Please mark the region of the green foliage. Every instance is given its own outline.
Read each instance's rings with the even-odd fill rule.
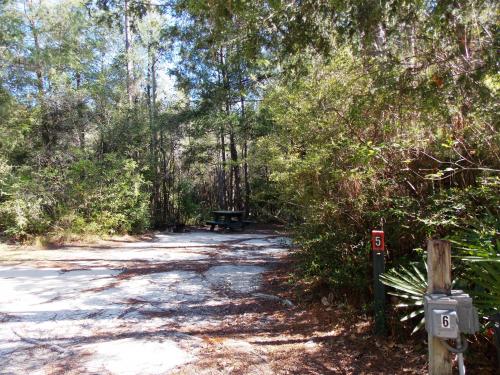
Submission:
[[[196,191],[192,183],[188,181],[181,181],[176,189],[176,194],[171,198],[176,202],[174,202],[176,214],[176,222],[184,224],[197,224],[204,218],[200,216],[200,205],[197,198]]]
[[[24,238],[30,235],[42,235],[60,231],[66,231],[72,233],[116,233],[139,232],[148,226],[148,201],[143,178],[137,169],[137,164],[132,160],[121,160],[110,153],[102,162],[93,162],[89,160],[81,160],[69,165],[67,169],[46,168],[37,172],[28,169],[19,172],[0,205],[1,220],[0,224],[5,233],[13,237]]]
[[[68,194],[70,206],[75,207],[77,215],[82,217],[88,224],[88,226],[98,233],[113,233],[140,232],[148,227],[148,197],[145,189],[146,185],[135,161],[128,159],[120,159],[117,155],[108,154],[103,161],[95,162],[88,160],[82,160],[70,166],[66,178],[70,188]]]
[[[296,228],[297,234],[296,240],[301,244],[302,250],[299,255],[302,265],[300,274],[307,279],[316,280],[327,283],[337,298],[344,298],[352,302],[366,302],[366,286],[370,281],[368,270],[369,260],[368,243],[361,241],[353,245],[353,241],[357,239],[354,235],[346,233],[332,233],[327,231],[320,225],[314,226],[308,225],[301,228]],[[356,298],[351,294],[354,290],[358,292]],[[342,235],[351,237],[341,237]]]
[[[461,259],[464,263],[455,268],[454,277],[454,283],[459,285],[463,289],[474,297],[474,304],[478,309],[480,316],[488,317],[498,313],[500,306],[500,243],[498,239],[498,226],[489,233],[472,230],[461,233],[458,237],[466,237],[467,242],[452,240],[455,249],[461,253],[456,258]],[[400,319],[403,321],[421,316],[423,315],[422,300],[427,288],[426,275],[413,264],[411,269],[401,266],[390,270],[380,277],[384,284],[396,290],[388,293],[399,298],[402,302],[398,303],[396,307],[411,310]],[[416,326],[412,333],[416,333],[423,325],[425,320],[423,316]]]
[[[422,2],[381,1],[368,4],[357,1],[264,1],[242,2],[177,0],[168,7],[149,7],[130,1],[126,10],[123,2],[86,1],[86,8],[79,2],[65,0],[61,2],[1,2],[0,23],[0,231],[17,238],[53,232],[108,233],[139,231],[149,226],[160,228],[173,223],[200,223],[213,208],[244,208],[261,220],[290,224],[301,247],[298,275],[328,287],[340,297],[363,303],[370,299],[369,230],[384,225],[390,268],[388,281],[403,288],[420,275],[411,264],[422,259],[424,241],[429,236],[454,239],[461,245],[464,257],[455,270],[462,286],[475,294],[485,315],[495,310],[498,293],[497,247],[500,187],[500,134],[498,130],[497,5],[494,1]],[[172,62],[178,90],[173,96],[162,68]],[[129,15],[128,43],[124,43],[124,28],[116,25]]]
[[[454,256],[454,284],[474,297],[474,304],[478,309],[480,316],[488,317],[498,312],[500,305],[500,243],[499,239],[500,227],[499,216],[496,211],[498,207],[498,178],[489,178],[482,181],[481,186],[455,191],[456,195],[440,194],[430,202],[436,205],[428,207],[428,215],[432,215],[432,220],[421,216],[419,220],[425,227],[424,232],[434,233],[445,228],[453,245],[452,252]],[[422,311],[419,306],[427,285],[424,273],[413,265],[413,271],[404,266],[393,268],[381,277],[383,283],[403,293],[389,292],[406,302],[396,306],[412,309],[411,313],[404,316],[401,321],[421,315]],[[458,214],[453,202],[460,202]],[[421,327],[423,320],[415,327],[414,332]]]
[[[468,278],[471,293],[475,298],[474,300],[480,311],[483,316],[490,316],[499,312],[500,300],[500,266],[497,252],[496,256],[496,260],[486,260],[479,262],[467,260],[468,264],[467,271],[464,276]]]
[[[0,226],[7,235],[20,238],[27,236],[29,234],[38,234],[46,232],[50,227],[52,209],[56,200],[55,196],[51,190],[47,188],[47,181],[43,181],[45,174],[33,174],[29,168],[22,168],[15,174],[9,175],[9,183],[4,191],[3,198],[0,204],[0,211],[1,217]]]
[[[436,26],[437,14],[444,14],[469,26],[475,11],[470,7],[455,9],[452,15],[440,7],[430,10],[421,9],[421,4],[408,4],[396,11],[388,2],[381,5],[365,19],[357,5],[341,7],[333,27],[339,38],[334,40],[335,50],[319,54],[309,49],[285,59],[295,70],[268,86],[258,117],[267,126],[268,132],[258,140],[253,158],[254,168],[267,171],[269,183],[254,186],[253,197],[274,197],[281,219],[295,222],[303,252],[301,268],[306,278],[321,278],[329,283],[333,291],[343,295],[342,284],[357,289],[357,294],[368,293],[369,270],[366,256],[361,256],[370,229],[384,224],[390,261],[395,265],[404,265],[421,259],[425,239],[430,236],[446,238],[463,232],[498,215],[499,138],[494,126],[494,73],[488,59],[492,40],[474,26],[471,37],[483,40],[488,46],[476,56],[486,62],[483,70],[473,72],[464,67],[458,68],[464,51],[450,40],[454,32],[447,20]],[[327,4],[321,9],[306,4],[289,11],[298,15],[306,8],[321,20],[327,13]],[[360,27],[346,33],[342,17]],[[493,3],[481,3],[481,11],[488,15]],[[437,55],[446,56],[451,60],[440,63],[433,58]],[[493,27],[488,17],[481,21],[486,29]],[[416,42],[423,54],[415,55],[412,43]],[[308,41],[316,47],[318,39]],[[299,45],[304,41],[298,32]],[[408,21],[411,25],[411,32],[406,29]]]
[[[414,328],[412,334],[422,328],[425,322],[423,303],[423,298],[428,286],[427,282],[426,273],[413,264],[409,267],[402,266],[390,270],[380,276],[381,282],[395,290],[388,293],[396,297],[401,301],[395,306],[398,308],[405,308],[408,312],[400,320],[404,321],[415,318],[421,318]],[[426,264],[424,263],[426,271],[427,269]]]
[[[498,215],[494,216],[489,215],[484,219],[476,222],[476,226],[453,237],[452,241],[459,251],[458,257],[463,261],[461,271],[461,277],[464,283],[464,288],[474,296],[475,303],[480,309],[480,313],[487,317],[499,312],[500,306],[500,220]]]

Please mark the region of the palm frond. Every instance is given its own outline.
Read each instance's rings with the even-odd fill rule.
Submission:
[[[427,289],[427,281],[423,272],[414,263],[408,268],[401,266],[396,269],[391,269],[379,277],[382,283],[394,289],[388,292],[388,294],[398,297],[401,301],[395,306],[398,308],[413,309],[399,320],[406,321],[420,316],[424,314],[423,303],[423,297]],[[412,334],[421,329],[425,321],[423,316],[420,321],[413,330]]]

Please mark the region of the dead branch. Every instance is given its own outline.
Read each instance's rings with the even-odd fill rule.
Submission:
[[[54,344],[47,343],[42,341],[30,338],[25,337],[16,332],[16,331],[12,330],[13,333],[17,336],[23,341],[30,344],[38,346],[43,346],[48,348],[61,354],[68,354],[72,355],[73,353],[72,351],[64,348],[58,345]]]

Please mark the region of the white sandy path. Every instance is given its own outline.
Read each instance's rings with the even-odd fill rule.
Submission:
[[[199,337],[179,334],[183,327],[205,329],[219,327],[230,317],[224,316],[224,307],[232,301],[227,292],[243,296],[258,291],[262,273],[268,268],[264,264],[285,254],[290,241],[286,238],[252,234],[225,234],[202,232],[181,234],[159,234],[153,241],[122,243],[116,248],[73,248],[53,250],[17,250],[0,252],[0,374],[50,374],[59,371],[83,374],[163,374],[182,365],[196,360],[202,347]],[[131,267],[151,267],[150,271],[121,277]],[[208,267],[204,272],[182,268],[186,261]],[[218,264],[210,263],[210,252],[216,252]],[[155,266],[172,266],[169,270],[154,270]],[[80,269],[67,271],[68,263]]]

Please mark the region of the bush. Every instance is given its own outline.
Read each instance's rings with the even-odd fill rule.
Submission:
[[[410,211],[408,207],[414,207],[413,203],[408,206],[400,205],[397,210],[398,216],[404,216],[411,213],[412,218],[410,227],[417,233],[449,239],[452,243],[454,288],[464,290],[474,297],[474,304],[478,307],[480,315],[486,318],[499,312],[500,304],[500,225],[499,198],[500,178],[480,178],[480,184],[460,189],[449,189],[428,197],[421,209]],[[403,307],[416,307],[414,311],[407,312],[405,318],[418,316],[416,309],[426,288],[422,288],[417,293],[413,293],[408,289],[410,283],[415,285],[415,281],[409,280],[409,273],[400,258],[399,265],[389,270],[384,277],[386,284],[396,289],[406,291],[405,295],[399,294],[406,302]],[[407,303],[412,300],[417,304]],[[422,257],[424,252],[418,252]],[[488,320],[483,321],[488,325]]]
[[[110,153],[101,162],[85,159],[74,162],[63,169],[47,168],[37,171],[26,169],[16,171],[12,180],[3,193],[3,200],[0,204],[0,227],[7,235],[20,239],[35,235],[46,235],[50,233],[65,232],[84,234],[111,234],[143,231],[149,224],[148,196],[145,190],[146,184],[135,161],[128,159],[121,159]]]
[[[325,282],[339,296],[368,296],[371,292],[371,277],[368,240],[370,230],[384,225],[389,266],[405,265],[421,261],[426,238],[433,236],[444,238],[462,233],[477,224],[487,222],[489,216],[499,216],[499,180],[494,176],[499,161],[488,155],[498,155],[497,136],[491,127],[489,115],[481,111],[481,98],[458,120],[461,108],[460,102],[440,101],[441,96],[435,95],[435,103],[428,102],[429,88],[422,80],[422,86],[412,83],[401,89],[407,83],[398,68],[372,66],[370,74],[349,48],[341,48],[327,61],[317,57],[304,62],[304,74],[293,80],[284,80],[270,89],[262,103],[261,114],[268,120],[270,133],[259,139],[252,157],[254,168],[269,171],[269,183],[254,187],[253,196],[276,196],[276,206],[284,221],[291,219],[298,235],[297,243],[303,248],[299,273],[307,279]]]
[[[88,229],[100,233],[116,233],[139,232],[148,227],[149,223],[148,196],[145,190],[146,184],[138,169],[137,163],[129,159],[122,160],[113,154],[108,154],[103,161],[97,162],[89,160],[82,160],[72,165],[69,169],[67,178],[70,184],[68,195],[69,206],[76,210],[77,215],[82,217],[89,225]]]
[[[17,171],[9,176],[8,181],[4,181],[4,186],[0,203],[0,229],[4,231],[6,235],[19,239],[23,239],[30,235],[42,234],[48,231],[51,225],[52,221],[50,214],[55,198],[53,194],[45,188],[31,172],[31,170],[25,168]]]

